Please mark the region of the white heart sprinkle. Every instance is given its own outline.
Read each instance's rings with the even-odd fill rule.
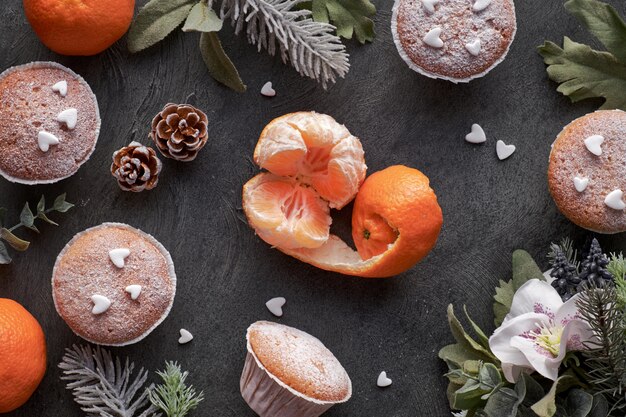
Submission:
[[[623,193],[620,189],[616,189],[608,194],[605,198],[604,203],[610,208],[617,210],[625,210],[626,206],[622,199]]]
[[[269,97],[273,97],[276,95],[276,91],[272,88],[272,82],[266,82],[263,86],[261,90],[261,94],[264,96]]]
[[[423,39],[424,43],[434,48],[442,48],[444,44],[440,37],[442,30],[439,26],[430,30]]]
[[[57,121],[61,123],[65,123],[68,129],[72,130],[76,127],[77,121],[77,109],[73,108],[69,108],[62,111],[57,115]]]
[[[504,160],[511,156],[515,151],[516,149],[517,148],[513,145],[506,145],[502,140],[498,140],[496,144],[496,149],[497,155],[500,160]]]
[[[391,385],[392,384],[392,380],[388,378],[386,373],[387,372],[383,371],[379,374],[377,381],[377,386],[380,387],[387,387]]]
[[[134,285],[130,285],[125,288],[125,291],[130,294],[132,300],[136,300],[139,296],[142,290],[142,286],[137,284],[132,284]]]
[[[435,5],[439,3],[441,1],[439,0],[422,0],[423,7],[431,14],[435,12]]]
[[[111,304],[111,301],[106,297],[101,295],[95,294],[91,297],[91,299],[94,304],[93,308],[92,309],[92,314],[96,315],[101,314],[108,310]]]
[[[491,1],[492,0],[477,0],[474,4],[472,9],[473,9],[474,12],[479,12],[485,9],[490,5]]]
[[[189,342],[193,339],[193,335],[188,331],[185,329],[180,329],[180,337],[178,340],[179,344],[185,344]]]
[[[61,142],[56,136],[48,132],[44,131],[40,131],[38,134],[38,145],[41,151],[48,152],[50,145],[57,145]]]
[[[575,177],[574,178],[574,183],[575,187],[578,192],[583,192],[587,187],[589,183],[589,178],[585,177],[581,178],[577,176]]]
[[[604,137],[600,135],[592,135],[584,140],[585,145],[588,150],[592,153],[597,156],[599,156],[602,154],[602,150],[601,146],[604,141]]]
[[[64,80],[56,83],[52,86],[52,90],[59,93],[64,98],[67,94],[67,82]]]
[[[467,134],[465,138],[466,141],[470,143],[475,144],[484,143],[486,140],[486,136],[484,131],[481,126],[477,124],[473,124],[472,127],[471,133]]]
[[[469,53],[475,56],[479,55],[479,54],[481,50],[481,42],[478,38],[473,41],[469,43],[465,44],[465,48],[467,49]]]
[[[109,251],[109,256],[114,265],[119,268],[123,268],[125,265],[125,260],[130,254],[130,250],[126,248],[118,248]]]
[[[273,298],[266,302],[266,306],[270,312],[274,315],[278,317],[280,317],[283,315],[282,306],[286,303],[286,299],[283,297],[275,297],[277,298]]]

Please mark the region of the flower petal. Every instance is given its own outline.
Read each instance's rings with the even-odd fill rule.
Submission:
[[[536,345],[533,339],[523,337],[515,336],[510,341],[512,347],[519,349],[523,353],[530,364],[538,373],[547,378],[554,381],[558,378],[558,369],[563,358],[559,353],[559,357],[555,358],[548,352],[546,352]],[[565,344],[562,344],[563,351],[565,348]]]
[[[557,312],[555,318],[555,323],[565,327],[571,320],[580,319],[580,317],[577,305],[577,301],[579,298],[579,294],[575,294],[575,295],[565,302]]]
[[[566,347],[566,351],[575,351],[586,350],[585,343],[589,342],[593,342],[596,338],[588,323],[582,320],[576,319],[568,322],[563,331],[562,339],[565,343],[562,342],[559,356],[565,356],[565,352],[564,350]]]
[[[546,282],[535,279],[531,279],[521,286],[516,292],[513,298],[510,313],[505,317],[505,322],[512,318],[523,314],[531,312],[548,315],[552,319],[563,303],[557,291],[551,285]]]
[[[530,367],[531,365],[524,354],[518,348],[511,346],[511,340],[513,337],[522,336],[536,329],[538,324],[550,324],[550,318],[543,314],[527,313],[520,316],[513,318],[497,329],[489,339],[489,347],[496,357],[502,362],[524,367]]]

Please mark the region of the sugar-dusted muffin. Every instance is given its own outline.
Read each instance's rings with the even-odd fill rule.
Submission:
[[[176,288],[176,277],[172,260],[166,249],[153,237],[139,230],[121,223],[105,223],[77,234],[60,253],[54,267],[52,281],[52,292],[56,310],[76,334],[93,343],[114,346],[122,346],[138,342],[146,336],[164,320],[172,307]]]
[[[626,112],[619,110],[605,110],[591,113],[575,120],[565,127],[554,142],[549,161],[548,178],[550,192],[560,211],[574,223],[584,228],[600,233],[616,233],[626,231],[626,206],[622,195],[626,188]]]
[[[429,77],[448,80],[456,83],[469,81],[483,76],[500,63],[506,56],[516,33],[516,15],[513,0],[395,0],[391,22],[394,41],[401,56],[411,69]]]
[[[88,160],[95,148],[99,134],[101,120],[96,98],[88,84],[78,75],[71,70],[57,63],[51,62],[35,62],[10,68],[0,74],[0,174],[10,181],[26,184],[52,183],[73,175],[83,163]]]
[[[346,371],[335,357],[317,338],[294,328],[266,321],[260,321],[251,325],[247,331],[247,356],[240,382],[240,387],[243,398],[260,417],[314,417],[319,416],[335,404],[346,402],[351,397],[352,391],[351,381]]]

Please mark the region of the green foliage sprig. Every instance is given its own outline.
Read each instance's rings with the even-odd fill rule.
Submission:
[[[27,250],[30,246],[30,242],[20,238],[13,232],[23,227],[33,231],[39,233],[39,230],[35,224],[35,220],[39,219],[47,223],[57,226],[59,225],[50,219],[47,215],[53,212],[64,213],[75,206],[65,200],[66,194],[64,193],[55,199],[52,207],[46,208],[45,196],[42,195],[36,207],[36,214],[34,214],[30,207],[28,201],[24,206],[20,214],[20,222],[11,227],[5,227],[5,218],[7,211],[5,207],[0,207],[0,264],[10,264],[12,260],[5,245],[2,241],[4,241],[15,250],[22,252]]]
[[[565,8],[579,20],[605,47],[607,51],[597,51],[586,45],[575,42],[564,36],[563,49],[553,42],[547,41],[538,48],[547,66],[547,71],[549,78],[560,84],[556,90],[570,98],[574,102],[590,98],[604,97],[605,101],[601,109],[619,109],[626,110],[626,49],[626,24],[612,6],[597,0],[568,0],[565,4]]]
[[[302,75],[317,80],[325,87],[330,83],[334,83],[337,77],[344,77],[349,69],[348,54],[339,37],[350,38],[354,34],[361,43],[372,40],[374,35],[372,16],[377,9],[367,0],[216,0],[220,7],[220,18],[213,9],[214,0],[150,0],[139,12],[129,31],[128,46],[131,52],[138,52],[161,41],[184,22],[182,30],[200,32],[200,52],[209,72],[214,79],[236,91],[241,92],[247,90],[236,68],[222,47],[218,34],[223,25],[223,19],[230,19],[237,34],[245,30],[249,42],[273,55],[278,49],[284,62],[288,62]]]
[[[587,344],[588,350],[584,352],[588,383],[593,391],[604,395],[611,405],[611,415],[623,416],[626,409],[626,322],[624,318],[624,310],[615,307],[618,303],[618,293],[616,287],[612,286],[601,288],[591,287],[581,293],[577,303],[581,317],[588,322],[596,338]]]
[[[180,366],[175,362],[166,362],[166,366],[164,371],[157,371],[157,374],[163,379],[163,384],[158,385],[153,389],[149,391],[149,398],[152,404],[165,412],[168,417],[184,417],[200,403],[204,398],[203,392],[197,393],[193,386],[187,386],[185,381],[189,372],[182,372]]]

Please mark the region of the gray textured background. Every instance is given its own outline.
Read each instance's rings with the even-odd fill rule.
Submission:
[[[16,219],[25,200],[35,204],[42,193],[51,198],[64,191],[77,207],[65,215],[53,215],[61,227],[41,225],[42,235],[20,232],[33,243],[26,254],[16,254],[13,265],[0,267],[0,296],[18,300],[42,323],[49,346],[49,367],[43,382],[29,402],[10,416],[82,416],[60,379],[57,365],[65,348],[81,342],[56,314],[51,298],[50,277],[56,255],[75,233],[105,221],[125,222],[154,235],[171,251],[179,278],[176,301],[168,319],[140,344],[113,351],[155,371],[167,360],[177,360],[192,371],[191,382],[207,394],[195,416],[253,416],[237,391],[245,353],[245,328],[255,320],[269,319],[300,328],[320,338],[336,354],[352,378],[355,393],[349,403],[333,408],[327,416],[448,416],[443,365],[437,358],[438,348],[451,341],[445,322],[446,304],[467,305],[479,323],[491,332],[491,298],[496,280],[510,277],[510,254],[514,248],[527,248],[544,267],[547,244],[567,234],[582,240],[586,234],[558,213],[548,193],[545,175],[550,144],[565,124],[599,106],[600,100],[572,105],[546,77],[544,64],[534,48],[546,39],[560,42],[564,34],[582,42],[594,42],[563,8],[561,0],[517,0],[518,33],[507,59],[486,77],[464,85],[432,80],[412,72],[399,57],[390,34],[391,0],[377,0],[375,43],[361,47],[348,41],[352,67],[347,77],[327,92],[233,35],[229,25],[222,30],[224,45],[250,89],[242,95],[217,85],[207,73],[197,47],[198,35],[176,32],[159,45],[137,55],[127,54],[124,39],[104,53],[91,58],[57,56],[40,43],[25,20],[19,0],[3,0],[0,6],[0,69],[36,60],[55,60],[75,70],[89,82],[98,97],[103,123],[97,150],[74,177],[55,185],[34,187],[11,184],[0,178],[0,205],[10,209],[9,218]],[[391,280],[366,280],[327,273],[280,254],[256,237],[246,223],[241,208],[240,188],[257,170],[250,158],[262,127],[273,118],[289,112],[309,109],[331,114],[362,140],[370,173],[395,163],[418,167],[429,176],[444,212],[444,227],[434,252],[417,267]],[[210,141],[195,162],[185,164],[166,159],[158,188],[137,195],[120,191],[109,173],[112,152],[134,139],[146,143],[150,119],[169,101],[191,103],[208,112]],[[488,142],[479,146],[465,143],[463,137],[477,121],[487,132]],[[263,303],[275,296],[287,297],[284,318],[274,319]],[[499,139],[517,145],[517,152],[503,163],[497,160],[494,143]],[[337,231],[349,230],[350,206],[335,216]],[[177,340],[180,327],[188,328],[196,337],[192,343],[179,347]],[[258,93],[268,79],[273,82],[279,96],[269,100]],[[394,385],[384,390],[375,387],[379,371],[386,370]],[[610,250],[622,249],[619,237],[601,239]],[[624,1],[610,0],[622,14],[626,14]]]

